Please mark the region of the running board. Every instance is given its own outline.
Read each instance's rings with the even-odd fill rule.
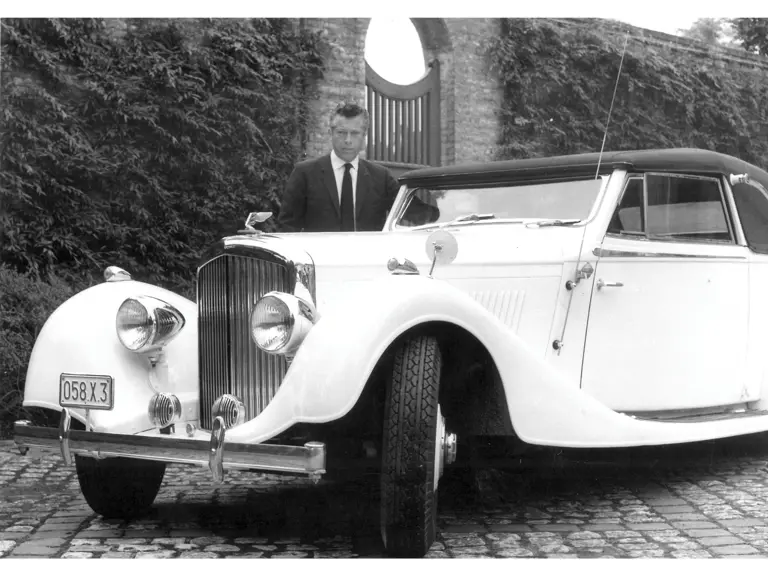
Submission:
[[[661,411],[655,412],[620,412],[623,414],[639,420],[662,422],[681,423],[694,423],[737,419],[758,416],[764,416],[768,415],[768,410],[747,409],[743,407],[718,407],[706,409]]]

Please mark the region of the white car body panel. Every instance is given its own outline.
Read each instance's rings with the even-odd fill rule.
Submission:
[[[749,307],[750,308],[747,347],[746,378],[750,386],[759,389],[759,398],[751,405],[756,409],[764,410],[768,408],[768,362],[766,358],[766,351],[768,347],[768,332],[764,319],[768,319],[768,300],[765,296],[768,292],[768,255],[751,253],[749,277],[750,286]]]
[[[745,379],[749,310],[748,248],[737,246],[653,242],[608,237],[602,245],[602,251],[612,251],[617,255],[598,259],[595,276],[606,282],[620,282],[624,285],[594,291],[584,354],[583,389],[612,409],[622,411],[670,410],[725,405],[756,400],[760,394],[758,383]]]
[[[164,391],[176,393],[182,401],[187,419],[196,420],[198,411],[197,317],[195,304],[174,293],[152,285],[134,281],[122,281],[99,284],[79,293],[64,303],[49,317],[39,334],[31,355],[25,386],[24,405],[59,410],[59,381],[61,373],[108,375],[114,379],[114,410],[90,410],[91,423],[95,431],[131,433],[154,429],[147,415],[148,402],[154,393],[153,382]],[[176,339],[165,348],[167,378],[153,369],[147,356],[129,352],[120,342],[116,334],[115,321],[117,310],[125,299],[136,295],[150,295],[170,303],[184,315],[186,323]],[[85,410],[71,409],[71,415],[85,424]]]
[[[697,423],[673,423],[645,421],[618,413],[582,391],[478,304],[442,280],[411,277],[386,279],[368,294],[373,297],[388,294],[387,304],[368,311],[365,321],[348,314],[330,314],[316,325],[299,351],[278,393],[259,417],[228,432],[228,439],[243,442],[257,442],[267,439],[297,422],[329,422],[341,416],[351,409],[375,363],[388,344],[407,328],[429,321],[451,322],[472,332],[488,349],[501,374],[515,432],[523,440],[533,444],[572,447],[634,446],[694,441],[758,431],[768,426],[768,416],[737,420]],[[351,334],[340,355],[338,334]],[[407,294],[407,298],[396,298],[401,294]],[[349,303],[358,306],[361,300]]]
[[[584,232],[583,228],[533,228],[520,224],[482,224],[471,227],[452,229],[461,247],[454,263],[437,268],[435,276],[455,286],[476,300],[504,322],[525,341],[544,354],[566,265],[575,266],[578,247]],[[386,264],[391,257],[400,256],[409,258],[423,275],[428,275],[431,264],[425,249],[430,230],[386,233],[386,242],[382,242],[384,233],[303,235],[295,237],[285,236],[286,240],[301,241],[301,245],[312,255],[317,271],[317,308],[322,317],[326,311],[370,289],[371,285],[389,276]],[[341,307],[340,314],[357,314]],[[564,247],[572,250],[567,254]]]
[[[276,242],[306,250],[315,265],[317,321],[299,348],[274,398],[258,416],[226,431],[228,441],[262,443],[297,423],[329,423],[347,414],[357,403],[368,379],[388,346],[406,330],[427,322],[448,322],[469,331],[484,345],[500,373],[514,433],[527,443],[563,447],[619,447],[698,441],[768,430],[768,414],[690,422],[653,421],[624,414],[735,406],[741,409],[768,410],[768,372],[766,360],[768,305],[768,257],[749,250],[735,217],[734,244],[663,242],[605,235],[628,172],[619,166],[603,187],[588,219],[575,225],[540,227],[530,223],[481,222],[445,227],[457,240],[458,253],[453,263],[436,265],[432,279],[426,245],[432,230],[392,230],[395,209],[382,233],[278,234]],[[198,423],[197,305],[158,287],[127,280],[98,285],[73,297],[54,313],[41,331],[30,360],[24,405],[58,409],[58,383],[61,372],[111,375],[115,380],[115,408],[111,411],[91,411],[90,420],[95,432],[158,434],[147,417],[147,403],[156,391],[178,394],[183,403],[182,423]],[[144,356],[126,351],[115,335],[115,313],[125,297],[152,295],[180,309],[187,325],[165,349],[168,378]],[[391,257],[406,258],[415,263],[420,275],[391,275],[386,266]],[[175,437],[209,438],[209,432],[176,427]],[[569,288],[565,284],[589,267],[590,272]],[[598,281],[624,284],[598,290]],[[85,413],[76,410],[72,414],[84,421]]]

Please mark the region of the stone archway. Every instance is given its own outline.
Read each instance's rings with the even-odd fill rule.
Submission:
[[[492,160],[498,136],[499,125],[497,115],[501,102],[501,91],[498,81],[488,67],[485,54],[485,41],[500,34],[500,21],[496,19],[461,19],[413,18],[412,21],[421,40],[426,63],[438,59],[440,72],[440,165],[448,165],[460,162]],[[365,42],[370,18],[350,18],[346,19],[301,19],[300,25],[309,30],[320,32],[327,46],[325,57],[326,68],[323,78],[311,87],[310,110],[311,122],[307,129],[304,156],[316,157],[328,152],[329,146],[328,132],[330,113],[335,104],[341,101],[354,101],[364,105],[366,96],[366,64],[364,56]]]

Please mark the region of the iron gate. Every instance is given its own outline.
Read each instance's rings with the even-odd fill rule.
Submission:
[[[413,84],[405,86],[392,83],[379,76],[366,61],[366,107],[370,116],[370,122],[368,130],[367,159],[388,163],[437,166],[441,164],[440,119],[440,73],[438,60],[433,60],[429,65],[430,70],[423,78]]]

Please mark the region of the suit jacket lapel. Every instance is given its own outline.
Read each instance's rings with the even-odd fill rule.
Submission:
[[[329,154],[320,158],[319,165],[323,174],[323,182],[331,199],[331,201],[335,209],[337,217],[340,217],[340,213],[339,194],[332,165]]]
[[[369,199],[371,186],[372,186],[369,172],[365,161],[359,158],[358,165],[358,173],[355,203],[355,216],[358,221],[362,212],[362,208],[366,205]]]

